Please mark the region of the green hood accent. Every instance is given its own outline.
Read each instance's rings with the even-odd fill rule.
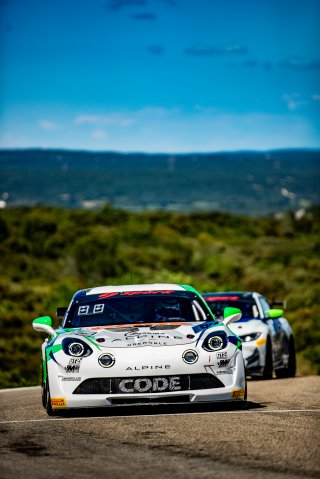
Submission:
[[[53,344],[52,346],[48,345],[46,348],[46,360],[49,361],[52,359],[50,355],[51,351],[53,354],[63,349],[61,344]]]

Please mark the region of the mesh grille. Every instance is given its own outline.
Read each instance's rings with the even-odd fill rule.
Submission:
[[[125,392],[119,389],[119,383],[123,380],[131,381],[133,382],[139,378],[135,377],[130,378],[93,378],[83,381],[75,390],[72,394],[125,394]],[[192,375],[168,376],[160,376],[170,381],[170,379],[179,377],[180,387],[179,391],[220,388],[224,387],[224,384],[216,377],[210,374],[196,374]],[[139,379],[149,380],[153,381],[156,377],[144,377]],[[149,390],[148,393],[156,392],[158,393],[162,391],[155,391]],[[169,389],[162,392],[169,392]],[[135,394],[140,391],[134,391]],[[132,393],[132,391],[128,391],[128,393]],[[140,393],[145,395],[145,392]]]

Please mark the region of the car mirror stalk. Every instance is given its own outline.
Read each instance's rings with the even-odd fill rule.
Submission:
[[[56,333],[52,326],[52,319],[48,316],[44,316],[35,319],[32,324],[34,329],[39,332],[44,332],[50,335],[56,335]]]

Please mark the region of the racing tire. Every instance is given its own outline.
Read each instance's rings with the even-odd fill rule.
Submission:
[[[293,336],[291,336],[289,342],[289,352],[288,371],[288,377],[295,377],[296,373],[296,358],[295,345]]]
[[[47,392],[46,388],[46,384],[44,380],[43,367],[41,364],[41,378],[42,396],[42,404],[45,409],[46,409],[47,400],[46,398]]]
[[[295,377],[296,373],[296,356],[295,351],[294,338],[291,336],[289,340],[288,352],[289,356],[288,363],[288,367],[275,370],[276,377],[281,379],[282,378]]]
[[[42,405],[46,410],[47,404],[47,394],[46,385],[43,381],[42,384]]]
[[[57,411],[53,410],[51,404],[51,399],[50,394],[48,381],[47,381],[45,386],[45,390],[46,404],[45,408],[47,412],[48,416],[55,416],[58,414]]]
[[[273,373],[273,369],[272,350],[271,341],[269,337],[267,339],[266,349],[265,364],[265,365],[263,369],[262,378],[266,380],[271,379],[272,379]]]

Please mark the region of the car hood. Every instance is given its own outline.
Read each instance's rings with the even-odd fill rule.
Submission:
[[[169,346],[190,344],[196,342],[201,335],[208,330],[212,331],[212,327],[221,329],[221,325],[214,323],[203,323],[195,322],[193,323],[160,323],[144,325],[124,325],[101,327],[96,327],[67,330],[60,331],[65,336],[79,336],[97,344],[101,348],[115,348],[153,346]]]
[[[236,322],[232,323],[229,327],[236,335],[241,336],[251,333],[256,332],[263,332],[268,329],[265,323],[264,324],[261,320],[255,319],[250,319],[244,322]]]

